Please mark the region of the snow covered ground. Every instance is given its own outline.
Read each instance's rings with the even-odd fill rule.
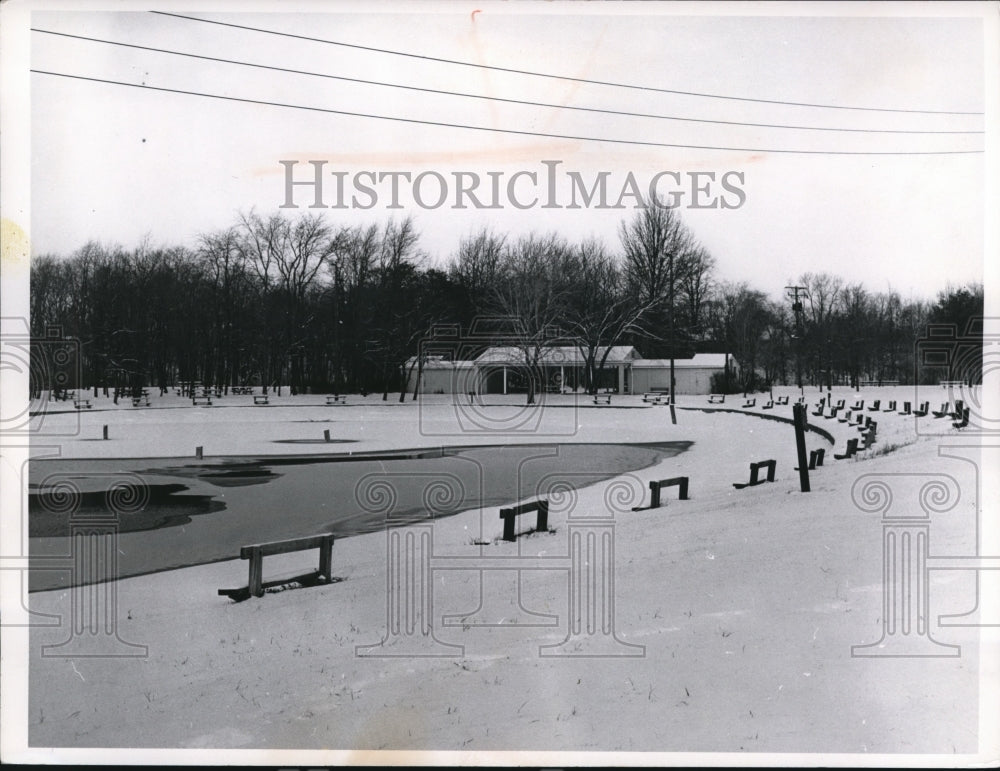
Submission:
[[[543,407],[523,409],[519,397],[490,397],[475,408],[441,395],[403,404],[349,395],[347,406],[325,407],[323,397],[284,397],[265,407],[248,406],[249,397],[225,397],[212,407],[193,407],[175,397],[153,398],[153,408],[117,407],[100,398],[89,411],[44,415],[48,426],[78,433],[52,440],[62,458],[192,458],[198,445],[207,457],[370,451],[474,444],[692,441],[685,453],[554,498],[548,531],[504,543],[496,508],[475,509],[410,530],[431,533],[434,568],[425,592],[437,642],[424,650],[442,657],[358,655],[360,645],[377,654],[396,651],[387,616],[387,534],[379,532],[337,540],[333,553],[335,584],[274,591],[238,604],[217,595],[217,588],[245,585],[247,565],[237,559],[119,580],[114,615],[120,640],[149,648],[146,656],[131,658],[58,658],[40,651],[71,636],[66,625],[31,630],[29,736],[33,747],[82,747],[476,751],[920,753],[977,753],[981,740],[979,680],[983,656],[996,658],[996,639],[971,626],[942,626],[938,616],[966,613],[976,607],[977,573],[965,569],[930,572],[929,637],[961,649],[945,658],[853,657],[852,646],[880,641],[883,631],[883,528],[879,513],[857,505],[851,490],[861,476],[875,473],[895,486],[895,509],[920,512],[916,489],[921,475],[950,474],[962,495],[956,506],[930,519],[931,555],[976,554],[976,465],[939,455],[939,445],[960,435],[949,421],[878,412],[878,442],[849,461],[832,459],[858,431],[845,423],[811,416],[809,421],[833,436],[808,433],[808,449],[826,448],[825,466],[811,473],[812,493],[800,493],[792,425],[736,412],[790,419],[790,405],[762,411],[760,394],[751,410],[733,395],[718,409],[703,397],[680,397],[674,426],[667,407],[645,405],[639,397],[613,397],[610,407],[571,397],[549,397]],[[581,608],[570,603],[571,533],[613,511],[609,552],[586,552],[577,564],[601,564],[590,590],[608,592],[612,635],[599,619],[593,636],[606,646],[603,658],[543,655],[570,635]],[[919,398],[910,387],[834,391],[834,400],[930,401],[935,410],[946,397],[940,387]],[[692,500],[678,501],[674,487],[659,510],[630,510],[649,503],[648,481],[689,475]],[[32,592],[31,610],[71,617],[72,591]],[[749,463],[769,458],[777,460],[776,482],[737,490],[749,477]],[[268,557],[264,574],[315,564],[313,552]],[[520,592],[516,571],[476,568],[500,557],[520,558]],[[324,428],[348,444],[289,442],[321,440]],[[392,474],[418,473],[416,465],[393,462]],[[365,762],[369,755],[338,755],[339,762]],[[795,400],[798,389],[774,389]],[[806,389],[811,409],[819,392]]]

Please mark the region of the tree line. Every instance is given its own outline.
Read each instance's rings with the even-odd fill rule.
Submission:
[[[69,387],[98,390],[167,387],[189,380],[223,388],[251,384],[281,392],[397,392],[403,400],[409,373],[424,364],[428,335],[441,324],[467,329],[485,316],[494,320],[495,339],[478,339],[479,351],[492,341],[517,347],[530,374],[550,344],[577,346],[586,364],[582,388],[596,389],[610,345],[634,345],[646,358],[685,359],[699,352],[728,352],[738,364],[716,389],[754,391],[776,384],[828,385],[890,380],[908,384],[914,379],[916,346],[930,323],[954,323],[963,334],[968,320],[983,313],[983,285],[943,288],[936,300],[904,300],[893,290],[874,292],[828,273],[807,273],[796,279],[797,298],[773,298],[745,283],[726,282],[717,275],[716,262],[674,208],[650,206],[621,222],[615,247],[593,238],[573,243],[555,232],[511,236],[485,228],[464,237],[443,264],[432,265],[411,218],[337,227],[315,212],[294,217],[243,212],[229,228],[201,235],[194,248],[152,246],[148,240],[131,249],[90,242],[69,256],[43,255],[32,260],[30,300],[32,336],[42,338],[53,325],[79,344]],[[51,368],[32,367],[32,392],[51,387]],[[528,376],[528,402],[539,385]]]

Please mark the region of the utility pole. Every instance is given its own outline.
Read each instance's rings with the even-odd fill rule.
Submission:
[[[802,395],[803,388],[801,366],[801,352],[802,338],[801,315],[803,306],[799,299],[800,291],[804,295],[808,294],[806,286],[786,286],[786,293],[789,298],[793,300],[792,308],[795,315],[796,331],[795,337],[796,341],[796,362],[797,384],[800,390],[800,395]]]

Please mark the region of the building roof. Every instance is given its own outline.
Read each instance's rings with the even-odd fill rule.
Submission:
[[[581,366],[585,364],[585,359],[578,346],[549,346],[542,348],[538,363],[549,366]],[[492,364],[500,364],[523,365],[525,361],[524,351],[516,346],[495,346],[489,348],[474,360],[477,365]],[[631,362],[639,359],[639,354],[633,346],[611,346],[605,365],[613,365]],[[597,349],[597,362],[601,360],[607,348],[603,346]]]
[[[726,354],[718,353],[700,353],[689,359],[674,359],[674,368],[698,368],[725,369]],[[670,368],[670,359],[639,359],[632,362],[634,368]],[[730,354],[729,359],[731,365],[736,362]]]
[[[453,370],[471,368],[475,366],[474,361],[464,360],[454,360],[446,359],[438,355],[432,355],[426,357],[421,369],[428,370],[436,369],[443,370]],[[416,369],[416,357],[410,357],[406,362],[407,369],[411,368]]]

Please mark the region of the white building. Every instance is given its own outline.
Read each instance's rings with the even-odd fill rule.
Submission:
[[[492,393],[503,394],[527,391],[527,371],[524,352],[516,346],[495,346],[488,349],[474,360],[451,361],[440,356],[428,356],[419,371],[413,358],[407,364],[409,372],[408,391],[413,391],[419,372],[420,382],[419,393]],[[602,347],[597,350],[597,363],[608,351],[598,387],[622,394],[641,393],[670,388],[670,359],[642,359],[634,346],[613,346],[609,351]],[[550,346],[542,350],[534,376],[537,390],[556,393],[584,389],[586,360],[579,348],[574,346]],[[677,394],[707,394],[711,392],[711,379],[714,374],[724,372],[727,362],[735,382],[735,363],[731,355],[724,354],[697,354],[691,359],[674,359],[674,366]]]
[[[713,375],[723,373],[728,362],[735,383],[734,359],[727,354],[707,353],[695,355],[692,359],[674,359],[674,374],[677,394],[708,394],[712,392],[711,381]],[[640,359],[632,363],[633,381],[633,393],[641,393],[670,388],[670,359]]]

